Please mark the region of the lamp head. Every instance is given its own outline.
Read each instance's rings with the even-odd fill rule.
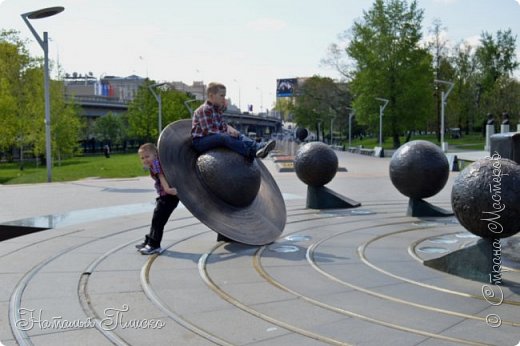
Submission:
[[[65,8],[61,6],[57,6],[55,7],[51,7],[38,10],[26,13],[21,15],[30,19],[39,19],[49,17],[57,14],[62,12]]]

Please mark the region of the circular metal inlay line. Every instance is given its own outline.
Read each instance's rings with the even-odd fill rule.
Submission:
[[[457,312],[455,311],[438,308],[422,304],[411,302],[363,288],[341,280],[325,271],[314,261],[314,252],[317,247],[324,242],[339,235],[365,229],[363,228],[353,230],[340,232],[323,239],[311,245],[307,251],[307,259],[312,267],[314,267],[318,272],[332,280],[348,287],[362,292],[371,295],[384,299],[412,306],[423,309],[469,319],[478,320],[486,322],[486,319],[481,317]],[[503,324],[515,326],[520,326],[520,323],[511,321],[502,321]],[[399,233],[418,230],[422,228],[414,228],[402,230],[392,233]],[[413,280],[413,283],[420,283]],[[491,301],[491,297],[487,299]],[[479,298],[481,297],[475,296]]]
[[[465,233],[458,232],[456,233],[448,233],[444,235],[446,236],[451,235],[455,235],[455,237],[466,241],[461,244],[460,249],[461,249],[473,244],[475,240],[481,238],[468,232],[467,234]],[[415,250],[420,243],[427,241],[431,239],[430,237],[426,237],[415,241],[410,244],[408,248],[408,253],[416,260],[420,263],[424,263],[424,260],[418,256]],[[517,269],[501,264],[502,272],[520,272],[520,269]]]
[[[302,294],[284,285],[269,275],[263,267],[260,259],[264,250],[263,248],[258,250],[253,260],[254,261],[253,265],[259,274],[268,282],[280,289],[312,304],[333,312],[367,321],[368,322],[380,325],[394,329],[432,338],[472,345],[486,345],[488,344],[468,340],[438,335],[438,334],[416,329],[403,326],[377,319],[351,311],[336,307],[322,302]],[[366,293],[383,298],[385,295],[380,294],[346,283],[323,271],[314,263],[313,267],[316,266],[321,273],[327,277],[337,282]],[[395,300],[391,296],[389,300]],[[311,265],[314,262],[310,261]]]
[[[202,334],[208,334],[208,339],[216,339],[211,341],[221,344],[226,344],[227,341],[219,339],[194,325],[190,322],[184,319],[167,308],[160,300],[150,284],[148,278],[149,272],[153,263],[158,257],[158,255],[153,255],[143,268],[141,276],[141,281],[143,288],[143,290],[146,285],[145,294],[150,294],[149,298],[173,319],[186,328],[195,332],[200,335],[197,331],[202,331]],[[297,234],[302,233],[308,229],[300,229],[288,234],[285,238],[290,241],[302,240],[306,240],[306,237],[300,239]],[[349,220],[348,223],[353,223],[364,222],[364,220],[355,220]],[[328,225],[344,224],[345,220],[332,223]],[[224,244],[216,244],[210,253],[214,252],[218,247]],[[168,246],[164,248],[169,248],[176,245],[176,243],[168,245]],[[301,222],[298,220],[288,222],[288,224],[297,222]],[[313,230],[316,228],[312,226],[308,230]],[[324,219],[324,217],[320,217],[319,219]],[[158,299],[155,301],[155,296]],[[394,218],[401,218],[400,216]],[[388,217],[384,218],[388,220]]]
[[[218,244],[207,253],[203,254],[200,258],[198,263],[199,273],[201,277],[211,290],[212,290],[227,302],[248,313],[256,317],[292,332],[302,335],[309,338],[333,345],[348,346],[349,344],[300,328],[262,313],[242,303],[230,295],[218,286],[210,277],[207,271],[206,266],[207,261],[211,253],[212,253],[223,244]],[[261,249],[266,248],[263,245]]]
[[[321,268],[314,260],[314,254],[315,248],[320,244],[316,243],[311,245],[307,252],[307,259],[311,266],[318,272],[333,281],[350,288],[379,298],[411,306],[422,309],[468,319],[477,320],[485,322],[487,320],[481,317],[444,309],[435,307],[428,305],[416,303],[398,298],[371,290],[349,283],[330,274]],[[505,324],[516,326],[520,326],[520,323],[509,321],[501,321]],[[325,239],[321,241],[328,240]]]
[[[383,235],[377,236],[371,239],[358,247],[358,254],[360,258],[366,265],[379,272],[390,277],[419,286],[451,294],[474,299],[490,301],[495,303],[499,302],[489,298],[483,298],[485,297],[467,293],[453,290],[424,283],[391,273],[379,267],[372,263],[366,258],[365,253],[367,246],[376,241],[396,234],[419,230],[417,229],[410,229],[408,230],[402,230],[385,234]],[[514,301],[503,299],[505,300],[501,300],[501,304],[520,305],[520,301]],[[520,325],[520,323],[513,322],[509,322],[516,326],[516,325]]]
[[[22,295],[29,283],[36,274],[49,263],[69,252],[88,244],[120,234],[144,227],[145,226],[137,226],[139,227],[134,227],[105,236],[87,241],[83,243],[73,246],[63,250],[41,262],[23,276],[14,289],[9,302],[9,318],[11,329],[16,340],[19,345],[34,345],[26,331],[19,328],[17,328],[17,324],[21,319],[20,311]]]
[[[116,345],[128,345],[118,334],[110,330],[108,330],[102,326],[102,320],[92,306],[92,302],[88,293],[88,284],[90,276],[101,263],[106,260],[109,256],[134,243],[143,238],[140,237],[113,248],[97,258],[89,265],[87,267],[82,274],[78,286],[78,294],[81,306],[86,315],[92,319],[95,323],[95,328],[106,338]],[[199,222],[196,222],[175,227],[165,232],[166,233],[171,232],[175,230],[200,224]],[[193,215],[188,217],[181,218],[177,220],[193,219]],[[98,239],[92,240],[94,241],[100,240]],[[120,233],[120,232],[113,234],[114,235]]]
[[[176,322],[183,327],[213,343],[224,346],[232,346],[233,344],[195,325],[168,308],[166,304],[160,299],[151,285],[149,279],[151,266],[158,257],[157,253],[156,255],[150,256],[141,270],[140,277],[141,285],[146,295],[152,302],[156,306]],[[206,231],[194,235],[169,245],[168,249],[180,243],[192,238],[193,238],[210,231]]]

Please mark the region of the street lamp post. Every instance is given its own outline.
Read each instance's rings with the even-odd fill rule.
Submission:
[[[260,113],[262,112],[263,108],[263,91],[260,87],[256,87],[256,88],[260,93]]]
[[[241,91],[239,81],[237,79],[233,79],[233,81],[237,83],[238,87],[238,102],[240,113],[241,111]]]
[[[454,85],[454,83],[452,82],[440,80],[435,80],[434,79],[435,83],[444,84],[448,85],[448,89],[447,92],[442,91],[441,94],[441,131],[440,129],[441,146],[442,149],[446,154],[448,147],[447,143],[444,142],[445,122],[445,107],[447,98],[452,89]]]
[[[335,118],[336,117],[332,117],[331,119],[330,132],[331,130],[330,137],[330,145],[333,145],[333,122]]]
[[[190,99],[192,100],[188,100],[184,101],[184,104],[185,106],[188,110],[191,116],[193,116],[193,110],[189,105],[189,103],[195,102],[199,100],[196,99]]]
[[[346,107],[346,109],[350,111],[348,115],[349,133],[349,145],[347,146],[351,147],[352,128],[352,119],[354,115],[354,112],[352,108],[350,107]]]
[[[48,43],[48,32],[43,32],[43,40],[30,23],[29,19],[39,19],[49,17],[57,14],[63,11],[64,7],[59,6],[57,7],[50,7],[22,14],[20,15],[43,50],[44,54],[44,91],[45,113],[45,125],[46,147],[46,156],[47,178],[48,183],[52,181],[52,162],[51,139],[51,126],[50,103],[49,72]]]
[[[162,130],[162,98],[160,92],[158,95],[154,90],[154,88],[167,84],[166,82],[161,82],[163,83],[156,83],[148,86],[149,89],[157,101],[158,103],[158,134],[159,136]]]
[[[382,141],[383,135],[383,122],[382,122],[384,111],[389,102],[389,100],[381,98],[377,98],[375,99],[384,103],[380,105],[380,121],[379,128],[380,126],[379,137],[379,145],[382,149],[383,144],[382,146],[383,139]]]

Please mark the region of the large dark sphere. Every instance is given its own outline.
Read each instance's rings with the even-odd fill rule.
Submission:
[[[520,231],[520,166],[513,161],[495,156],[476,161],[467,167],[458,175],[453,184],[451,200],[453,210],[461,225],[474,234],[484,238],[504,238],[514,235]]]
[[[308,185],[315,186],[322,186],[333,180],[338,168],[338,159],[333,150],[329,148],[329,146],[321,142],[311,142],[302,146],[297,152],[294,159],[294,167],[298,178]]]
[[[391,180],[393,184],[399,192],[408,197],[418,199],[430,197],[439,192],[445,185],[449,176],[449,164],[445,155],[441,149],[431,142],[420,140],[415,140],[407,143],[401,146],[393,155],[391,159],[389,171]]]
[[[297,128],[296,131],[296,138],[300,140],[300,141],[304,141],[308,136],[308,130],[305,128]]]
[[[202,154],[197,158],[196,167],[201,180],[208,189],[224,201],[236,207],[243,207],[251,204],[257,195],[261,184],[261,173],[255,160],[252,161],[248,160],[239,154],[225,148],[216,148],[208,151]]]

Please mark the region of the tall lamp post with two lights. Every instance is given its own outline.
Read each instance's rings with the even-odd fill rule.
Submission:
[[[441,126],[440,133],[441,147],[442,151],[446,153],[448,150],[448,143],[444,142],[445,122],[445,107],[447,103],[447,100],[448,96],[452,89],[454,85],[454,83],[449,81],[437,80],[437,78],[434,82],[439,84],[443,84],[448,86],[448,89],[445,93],[444,89],[441,93]]]
[[[157,88],[164,85],[168,84],[167,82],[164,82],[160,83],[156,83],[148,86],[149,89],[157,101],[158,103],[158,135],[160,135],[162,130],[162,98],[160,92],[159,94],[154,91],[154,88]]]
[[[49,17],[57,14],[63,11],[64,7],[59,6],[57,7],[51,7],[21,14],[22,18],[32,33],[43,50],[44,54],[44,91],[45,113],[45,125],[46,147],[46,156],[47,178],[48,183],[52,181],[52,162],[51,139],[51,127],[50,104],[49,70],[48,45],[48,32],[43,32],[43,40],[30,23],[29,19],[39,19]]]
[[[381,104],[379,108],[380,108],[379,125],[379,145],[382,149],[383,143],[383,120],[384,110],[388,104],[389,102],[389,100],[382,98],[376,98],[376,100],[377,100],[383,103],[384,104]]]
[[[352,131],[352,118],[354,117],[355,113],[354,109],[350,107],[346,107],[347,110],[349,111],[348,116],[348,125],[349,129],[348,136],[349,140],[348,143],[348,147],[351,147]]]

